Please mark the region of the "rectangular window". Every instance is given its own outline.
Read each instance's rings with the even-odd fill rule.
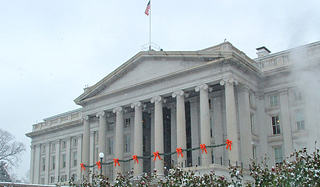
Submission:
[[[109,147],[108,152],[109,154],[113,154],[113,140],[114,139],[110,138],[108,140],[108,145]]]
[[[304,130],[305,128],[304,115],[302,111],[297,111],[295,114],[295,121],[297,126],[297,130]]]
[[[76,138],[72,138],[72,141],[73,147],[77,147],[78,145],[78,139]]]
[[[125,145],[124,148],[124,152],[130,152],[130,135],[126,135],[124,136],[125,140],[124,138]]]
[[[254,118],[254,114],[250,114],[250,119],[251,129],[251,133],[254,134],[255,134],[255,129]]]
[[[62,141],[61,144],[61,149],[65,149],[66,147],[66,141]]]
[[[283,147],[276,147],[275,149],[274,147],[275,162],[276,165],[281,165],[283,163],[282,148]]]
[[[114,122],[110,122],[107,127],[107,131],[113,131],[114,129]]]
[[[212,108],[212,104],[211,99],[208,99],[209,107],[210,110]]]
[[[302,100],[302,95],[300,91],[294,91],[293,94],[293,99],[294,101],[298,101]]]
[[[51,150],[53,153],[56,149],[56,147],[55,143],[51,143]]]
[[[60,180],[61,178],[61,182],[66,182],[67,180],[67,175],[61,175]]]
[[[62,154],[62,168],[65,168],[66,166],[66,155],[64,154]]]
[[[52,156],[52,167],[51,167],[53,171],[55,168],[55,156]]]
[[[269,97],[269,102],[270,106],[277,106],[278,104],[278,102],[277,95],[273,95]]]
[[[71,180],[73,181],[77,181],[77,175],[76,174],[72,174],[72,176]]]
[[[73,155],[73,166],[77,166],[77,152],[74,152]]]
[[[45,158],[42,158],[42,171],[45,171]]]
[[[130,127],[131,121],[131,119],[130,118],[126,118],[125,121],[125,127]]]
[[[50,178],[50,183],[55,183],[55,178],[56,177],[52,176]]]
[[[273,134],[275,135],[276,134],[280,134],[281,132],[280,127],[280,123],[279,116],[273,116],[272,119],[272,126]]]
[[[252,152],[253,156],[252,154],[254,160],[255,158],[256,160],[256,146],[252,146]]]

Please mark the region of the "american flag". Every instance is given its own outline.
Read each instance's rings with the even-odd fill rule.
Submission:
[[[145,13],[148,17],[149,14],[150,8],[150,0],[149,1],[146,8]]]

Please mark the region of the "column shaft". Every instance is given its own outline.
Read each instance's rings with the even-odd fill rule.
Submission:
[[[155,135],[155,152],[164,153],[164,149],[163,128],[163,117],[162,98],[159,96],[154,98],[150,101],[153,103],[155,103],[155,112],[154,116],[155,122],[155,128],[154,126],[155,131],[153,132],[155,132],[154,137]],[[160,161],[159,158],[156,159],[155,164],[155,168],[157,169],[157,173],[159,176],[163,176],[164,174],[164,156],[160,156],[162,157]]]
[[[184,93],[181,89],[181,91],[174,92],[172,95],[172,97],[176,97],[177,107],[176,108],[177,116],[176,114],[177,120],[177,148],[187,149],[186,148],[186,142],[187,144],[186,137],[186,127],[185,108],[185,104]],[[185,164],[186,156],[187,158],[187,154],[188,153],[184,152],[184,157],[180,156],[178,158],[178,163],[182,165]]]
[[[201,144],[205,144],[207,146],[211,145],[210,125],[210,114],[209,110],[208,93],[208,85],[204,84],[196,87],[196,91],[200,91],[200,128]],[[212,164],[212,156],[211,149],[207,151],[207,153],[206,155],[204,151],[201,155],[202,165],[207,165]]]
[[[90,125],[89,118],[88,116],[84,119],[83,134],[83,150],[82,155],[83,155],[82,159],[82,163],[85,165],[89,165],[90,163]],[[86,180],[87,179],[88,181],[89,177],[89,168],[86,168],[86,170],[83,170],[83,174]]]
[[[142,116],[142,109],[141,102],[138,102],[131,105],[132,108],[135,108],[134,128],[134,155],[141,156],[143,156],[143,135]],[[134,163],[134,176],[137,176],[143,173],[143,159],[139,159],[139,163]]]
[[[99,117],[99,149],[98,154],[101,153],[103,153],[105,155],[102,162],[105,163],[106,161],[106,141],[107,123],[105,111],[100,113],[96,115]],[[105,175],[106,173],[106,168],[103,164],[102,166],[102,174]],[[100,160],[100,157],[99,158]]]
[[[122,107],[120,107],[113,110],[116,112],[116,132],[115,151],[115,158],[118,158],[119,160],[123,160],[124,156],[123,151],[124,153],[124,131],[123,133],[124,127],[124,119]],[[120,166],[117,165],[115,168],[115,174],[119,173],[123,173],[123,162],[121,163],[120,161]]]

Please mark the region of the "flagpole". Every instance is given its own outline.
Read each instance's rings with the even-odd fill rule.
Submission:
[[[152,10],[151,12],[152,7],[151,9],[152,5],[151,7],[152,3],[151,5],[151,0],[150,0],[150,4],[149,17],[149,50],[151,50],[151,16]]]

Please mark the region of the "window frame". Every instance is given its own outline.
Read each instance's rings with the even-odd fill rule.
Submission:
[[[280,121],[280,119],[279,115],[273,115],[275,116],[271,116],[272,133],[272,135],[278,135],[282,133]],[[274,119],[275,117],[275,121]]]

